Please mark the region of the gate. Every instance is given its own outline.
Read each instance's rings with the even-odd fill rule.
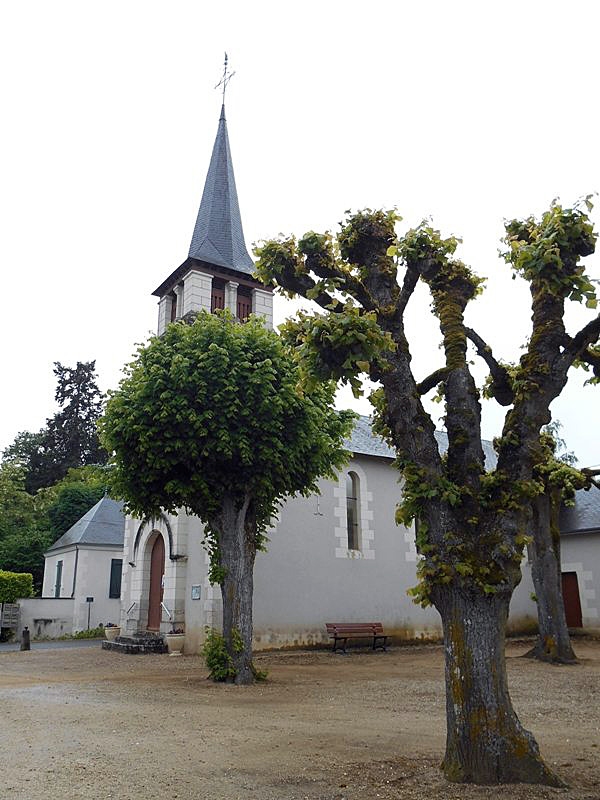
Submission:
[[[15,603],[4,603],[0,605],[0,628],[8,628],[15,629],[18,627],[19,613],[19,604]]]

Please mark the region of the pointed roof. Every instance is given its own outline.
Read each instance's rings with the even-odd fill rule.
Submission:
[[[189,251],[189,257],[223,267],[250,274],[254,271],[254,265],[245,245],[227,129],[224,104],[223,105],[206,181]]]
[[[48,549],[47,554],[60,549],[76,545],[103,545],[117,547],[123,547],[124,537],[125,516],[122,510],[123,502],[117,502],[105,496],[97,503]]]

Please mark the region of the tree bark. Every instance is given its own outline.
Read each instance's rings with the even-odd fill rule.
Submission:
[[[488,784],[523,782],[562,786],[561,781],[550,771],[541,758],[538,746],[532,734],[524,729],[513,709],[508,689],[504,654],[505,630],[511,591],[489,595],[458,586],[448,586],[437,593],[436,604],[442,617],[444,632],[447,718],[447,746],[442,768],[449,781]]]
[[[562,592],[559,530],[558,525],[558,516],[560,505],[560,490],[553,492],[549,491],[535,499],[533,505],[532,543],[530,549],[532,564],[532,577],[536,594],[539,633],[535,646],[526,655],[550,663],[573,664],[578,662],[571,645],[567,624]]]
[[[220,559],[224,574],[221,584],[223,608],[223,636],[236,673],[233,682],[240,685],[253,683],[254,678],[252,663],[253,607],[253,571],[256,552],[254,531],[247,518],[249,502],[245,501],[241,508],[237,508],[233,500],[225,500],[223,507],[219,540]]]

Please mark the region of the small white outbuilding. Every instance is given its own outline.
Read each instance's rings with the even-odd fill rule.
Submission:
[[[54,637],[96,627],[109,622],[117,623],[120,615],[122,566],[123,562],[124,518],[121,503],[105,496],[46,551],[42,597],[20,600],[19,629],[28,626],[33,637]]]

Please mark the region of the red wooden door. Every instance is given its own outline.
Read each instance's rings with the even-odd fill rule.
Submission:
[[[582,616],[579,592],[577,576],[577,572],[566,572],[561,574],[562,582],[562,589],[566,618],[568,628],[579,628],[583,627]]]
[[[161,616],[161,604],[163,597],[163,581],[165,558],[165,550],[163,537],[160,534],[156,539],[153,546],[151,554],[150,585],[149,593],[148,630],[158,631],[160,628]]]

